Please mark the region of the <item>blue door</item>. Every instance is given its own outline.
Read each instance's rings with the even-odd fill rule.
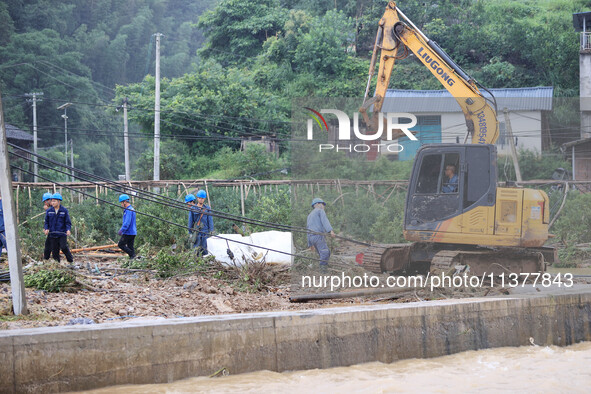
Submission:
[[[417,141],[410,140],[408,137],[403,137],[398,140],[398,142],[403,148],[398,157],[400,161],[413,160],[417,151],[421,145],[433,143],[441,143],[441,116],[417,116],[417,124],[409,130],[416,132]],[[402,118],[398,120],[401,123],[410,123],[409,119]]]

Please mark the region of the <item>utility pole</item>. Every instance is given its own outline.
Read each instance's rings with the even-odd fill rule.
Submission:
[[[33,126],[34,148],[34,153],[35,155],[33,159],[34,161],[34,183],[38,182],[38,156],[37,158],[38,150],[38,145],[37,122],[37,115],[36,110],[37,96],[42,96],[44,92],[36,92],[32,93],[28,93],[24,95],[27,97],[32,97],[32,100],[27,100],[28,102],[32,101],[33,105]]]
[[[71,139],[70,142],[70,164],[72,168],[71,173],[71,182],[75,182],[74,169],[74,158],[73,143],[73,139]]]
[[[505,107],[503,111],[505,120],[506,134],[510,144],[512,158],[516,174],[516,178],[517,182],[522,182],[522,178],[518,161],[514,138],[513,136],[512,129],[508,112],[508,109]]]
[[[16,220],[16,215],[14,207],[13,194],[7,145],[5,124],[3,114],[2,101],[0,95],[0,194],[2,198],[6,239],[9,267],[13,309],[15,315],[27,314],[24,280],[23,275],[20,245],[20,241],[18,235],[18,228]]]
[[[155,110],[154,133],[154,181],[160,181],[160,41],[163,34],[159,33],[155,33],[156,41],[156,51],[155,74]],[[159,188],[157,186],[154,191],[159,192]]]
[[[68,120],[67,113],[67,108],[73,104],[69,102],[68,102],[56,108],[59,110],[63,109],[64,110],[64,114],[60,116],[64,119],[65,143],[65,161],[66,167],[68,164],[68,148],[67,127],[67,118]]]
[[[125,170],[125,177],[126,181],[130,181],[130,167],[129,152],[128,129],[128,119],[127,110],[128,98],[126,97],[123,102],[124,120],[124,136]]]

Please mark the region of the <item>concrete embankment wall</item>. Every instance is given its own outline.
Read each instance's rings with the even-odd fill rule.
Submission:
[[[566,345],[591,339],[591,293],[583,293],[527,298],[471,299],[324,309],[307,311],[246,314],[94,325],[15,330],[0,332],[0,392],[51,392],[88,389],[121,384],[136,384],[168,382],[189,377],[209,375],[224,367],[232,374],[263,370],[281,371],[342,366],[374,361],[389,363],[400,359],[431,357],[484,348],[528,345],[531,337],[539,345]]]

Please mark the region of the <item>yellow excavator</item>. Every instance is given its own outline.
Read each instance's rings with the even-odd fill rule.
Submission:
[[[373,52],[364,103],[360,110],[366,123],[372,131],[378,128],[378,114],[382,107],[395,61],[407,56],[412,52],[456,100],[464,114],[467,128],[466,140],[471,136],[471,144],[431,144],[422,146],[415,157],[406,200],[404,224],[404,237],[410,244],[384,244],[371,246],[359,260],[373,271],[408,273],[438,270],[468,269],[474,275],[543,272],[547,264],[556,260],[555,249],[542,246],[548,240],[549,202],[547,194],[540,190],[497,186],[497,153],[494,145],[499,133],[494,97],[485,97],[478,88],[478,83],[459,67],[435,42],[428,39],[397,7],[395,2],[390,2],[380,21]],[[379,64],[375,97],[366,100],[378,56]],[[370,120],[367,111],[373,104],[373,116]]]

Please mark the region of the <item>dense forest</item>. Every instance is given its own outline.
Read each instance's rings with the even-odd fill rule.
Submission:
[[[115,111],[125,97],[129,98],[134,179],[150,179],[151,173],[154,94],[154,33],[164,33],[161,46],[162,94],[161,112],[163,137],[161,178],[232,177],[256,174],[280,168],[288,158],[262,158],[258,153],[236,153],[241,137],[266,135],[279,137],[283,151],[288,152],[292,99],[307,97],[362,97],[377,25],[387,3],[383,0],[223,0],[214,3],[207,1],[157,0],[117,2],[110,0],[3,0],[0,4],[0,85],[6,122],[26,130],[32,130],[32,108],[24,93],[44,92],[37,107],[40,139],[44,154],[58,160],[63,153],[63,121],[57,107],[66,102],[75,103],[68,110],[68,125],[75,147],[76,167],[112,179],[123,172],[122,113]],[[397,3],[407,16],[470,74],[487,87],[553,86],[557,96],[574,97],[578,96],[578,35],[572,26],[572,13],[591,10],[590,0],[525,1],[521,0],[405,0]],[[412,56],[397,63],[390,86],[408,89],[441,89],[437,82]]]

